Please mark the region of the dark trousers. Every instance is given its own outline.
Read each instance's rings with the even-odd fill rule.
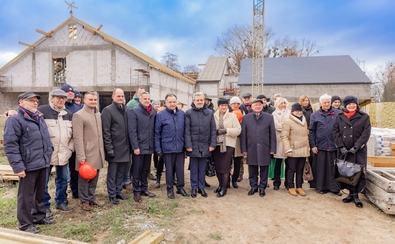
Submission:
[[[166,169],[166,179],[167,191],[173,191],[174,179],[174,170],[175,170],[177,181],[177,186],[176,184],[177,189],[180,189],[184,187],[184,170],[185,154],[186,153],[183,152],[179,153],[167,153],[163,155],[163,158]]]
[[[242,165],[243,161],[243,157],[233,157],[233,162],[234,166],[233,169],[232,182],[236,182],[238,177],[239,177],[240,173],[240,167],[241,169],[240,165]]]
[[[123,183],[124,185],[131,184],[131,178],[130,180],[132,173],[132,157],[129,158],[131,158],[129,162],[128,162],[124,171],[123,179]],[[133,157],[133,154],[132,155]]]
[[[206,169],[207,159],[206,157],[201,158],[195,157],[191,157],[189,167],[190,165],[190,183],[192,190],[199,188],[200,189],[204,189],[205,183],[205,173]]]
[[[128,162],[109,162],[108,164],[107,179],[107,189],[109,198],[115,198],[117,194],[118,195],[122,195],[122,188],[124,172],[125,172]]]
[[[249,174],[249,178],[250,186],[252,189],[257,189],[257,188],[265,190],[267,186],[268,178],[268,166],[262,166],[252,165],[248,165]],[[258,184],[258,173],[260,178],[259,185]]]
[[[69,164],[68,162],[70,174],[70,187],[72,192],[72,196],[75,198],[78,198],[79,194],[78,195],[78,190],[79,174],[77,170],[75,170],[76,162],[76,154],[74,151],[69,159]]]
[[[17,205],[17,218],[19,222],[18,226],[20,230],[25,230],[33,225],[33,223],[41,220],[45,218],[46,214],[45,206],[44,201],[45,185],[46,181],[46,168],[30,171],[26,171],[26,176],[23,178],[19,178],[18,196]]]
[[[97,174],[94,178],[90,180],[86,180],[79,176],[78,187],[79,196],[81,203],[88,203],[96,200],[96,197],[95,192],[99,176],[99,171],[101,170],[97,170]]]
[[[132,154],[133,160],[132,166],[133,178],[132,182],[133,184],[133,190],[134,194],[141,194],[141,192],[144,192],[148,190],[148,182],[147,177],[150,171],[151,160],[152,154],[145,154],[135,155],[134,153]]]
[[[159,179],[161,178],[163,171],[164,165],[163,156],[158,156],[157,153],[154,153],[154,164],[155,162],[155,158],[157,158],[156,166],[155,167],[157,171],[156,170],[156,175],[157,179],[161,180]]]
[[[302,188],[303,180],[303,173],[304,165],[306,161],[306,158],[295,158],[289,157],[287,161],[288,161],[287,166],[287,186],[290,188],[294,188],[295,176],[296,174],[296,188]]]
[[[279,158],[276,158],[275,161],[274,176],[274,180],[273,185],[276,186],[280,186],[281,184],[281,166],[283,159]]]

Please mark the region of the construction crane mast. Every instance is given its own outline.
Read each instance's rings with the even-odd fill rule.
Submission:
[[[252,56],[252,91],[251,93],[253,97],[255,97],[260,94],[263,94],[264,74],[264,0],[253,0],[253,9],[252,42],[253,53]]]

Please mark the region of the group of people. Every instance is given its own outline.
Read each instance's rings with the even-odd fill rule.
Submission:
[[[125,184],[132,184],[134,201],[142,203],[142,196],[155,197],[154,193],[148,190],[148,179],[150,174],[152,157],[156,171],[156,188],[160,188],[160,180],[165,166],[167,197],[174,200],[176,194],[196,198],[198,193],[207,198],[205,177],[207,162],[214,162],[218,184],[215,192],[217,197],[224,197],[231,183],[234,188],[238,188],[237,182],[242,179],[245,157],[248,168],[250,189],[248,195],[253,195],[258,192],[262,198],[268,185],[269,166],[274,158],[273,190],[279,190],[281,183],[281,165],[285,161],[285,186],[291,195],[306,195],[302,188],[304,163],[308,160],[312,165],[314,179],[309,185],[323,194],[330,192],[341,196],[341,189],[346,188],[351,192],[342,202],[354,202],[358,208],[363,206],[357,195],[364,190],[365,181],[364,174],[356,187],[337,183],[333,177],[333,161],[339,154],[366,167],[366,144],[370,134],[369,116],[359,109],[357,98],[350,96],[344,97],[342,110],[335,108],[332,97],[326,94],[320,97],[320,108],[314,112],[309,96],[304,95],[289,110],[288,100],[276,93],[270,101],[263,94],[252,100],[251,94],[247,93],[242,96],[243,101],[238,97],[218,100],[218,109],[214,111],[211,100],[201,92],[194,93],[191,108],[185,112],[178,106],[177,97],[174,93],[166,94],[163,107],[159,101],[151,101],[150,94],[143,89],[139,89],[132,100],[126,105],[124,91],[118,88],[113,90],[112,103],[99,112],[97,108],[98,97],[95,92],[86,92],[83,97],[83,105],[77,103],[75,97],[76,91],[66,83],[62,88],[51,91],[48,105],[37,106],[41,96],[30,91],[18,95],[19,110],[9,114],[4,130],[4,151],[14,171],[20,178],[19,182],[17,215],[20,230],[35,233],[41,231],[33,224],[53,224],[48,183],[52,166],[56,168],[55,184],[56,188],[55,208],[62,211],[69,211],[66,186],[70,185],[72,197],[79,198],[82,210],[89,211],[104,204],[96,198],[95,192],[100,171],[108,161],[107,180],[107,190],[110,203],[115,204],[130,197],[121,192]],[[97,172],[96,176],[88,180],[79,175],[79,166],[89,163]],[[184,166],[186,156],[190,156],[190,194],[185,191]]]

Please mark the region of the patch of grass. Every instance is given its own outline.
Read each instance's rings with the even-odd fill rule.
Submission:
[[[178,207],[179,203],[176,201],[174,201],[166,199],[152,199],[143,206],[143,210],[149,214],[161,217],[169,217],[173,214],[173,210]]]
[[[212,239],[218,241],[222,240],[222,237],[220,233],[216,232],[214,233],[212,233],[208,236]]]
[[[6,190],[6,187],[2,188],[1,189],[1,193],[2,197],[0,199],[0,217],[1,215],[0,222],[0,226],[8,228],[14,228],[17,226],[16,211],[17,200],[16,197],[11,197],[13,198],[8,197],[4,197],[3,194]]]

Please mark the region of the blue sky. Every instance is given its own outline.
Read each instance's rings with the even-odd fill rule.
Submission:
[[[167,51],[179,55],[179,61],[182,68],[188,65],[205,63],[210,55],[217,55],[213,47],[218,36],[229,27],[235,24],[252,24],[252,0],[74,0],[78,9],[73,10],[74,16],[93,26],[103,25],[102,31],[134,47],[159,61]],[[316,41],[324,49],[320,55],[349,55],[355,60],[360,60],[368,73],[373,72],[378,65],[384,65],[388,62],[395,62],[395,1],[391,0],[265,0],[265,24],[271,27],[278,37],[288,36],[298,40],[304,38]],[[34,30],[51,31],[69,17],[69,11],[64,0],[0,0],[0,67],[26,48],[17,42],[33,43],[42,36]]]

